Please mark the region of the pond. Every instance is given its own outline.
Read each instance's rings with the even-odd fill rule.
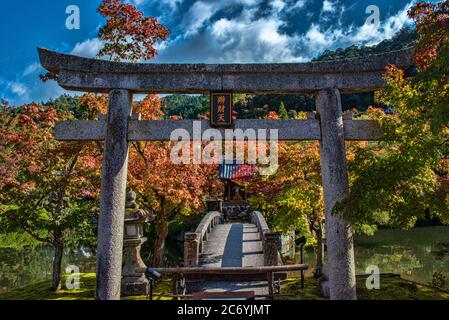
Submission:
[[[28,246],[21,248],[0,248],[0,293],[6,292],[12,289],[24,286],[41,281],[51,279],[52,273],[53,250],[50,246],[38,245],[36,246]],[[78,267],[81,272],[95,272],[95,257],[91,249],[84,248],[74,250],[66,250],[63,259],[63,272],[67,266],[74,265]]]
[[[367,268],[370,266],[378,266],[380,273],[388,273],[399,274],[406,279],[425,284],[431,283],[434,272],[441,272],[449,276],[449,226],[438,226],[436,227],[427,227],[417,228],[410,230],[401,230],[381,229],[373,236],[355,236],[355,250],[356,272],[358,275],[367,274]],[[307,263],[313,268],[315,264],[314,250],[307,250],[305,258]]]
[[[427,227],[417,228],[409,231],[395,230],[379,230],[374,237],[362,236],[356,237],[355,244],[356,266],[357,274],[364,274],[367,267],[371,265],[377,265],[382,273],[396,273],[407,279],[413,280],[422,283],[430,283],[435,272],[443,272],[449,275],[449,227]],[[0,293],[19,287],[44,280],[51,279],[52,249],[44,246],[32,246],[21,249],[0,249]],[[75,265],[79,267],[81,272],[95,272],[95,256],[91,249],[83,249],[67,251],[64,256],[63,263],[63,268],[69,265]],[[182,259],[182,244],[169,243],[166,248],[167,260],[170,264],[175,264]],[[150,258],[148,245],[143,248],[142,257],[146,263]],[[314,261],[313,252],[308,251],[306,257],[306,262],[313,266]]]
[[[28,246],[21,248],[0,248],[0,293],[6,292],[12,289],[22,287],[34,283],[46,280],[50,280],[52,276],[53,249],[50,246],[39,245],[35,246]],[[76,266],[81,273],[88,273],[95,272],[96,259],[94,250],[87,248],[81,248],[79,249],[66,249],[64,253],[62,264],[63,273],[68,266]],[[174,266],[178,265],[183,259],[183,254],[182,243],[171,242],[167,242],[165,253],[165,258],[166,264]],[[144,262],[148,264],[151,260],[151,245],[147,243],[143,246],[141,254]]]
[[[434,272],[442,272],[449,276],[449,227],[428,227],[416,228],[410,231],[400,230],[379,230],[374,237],[360,236],[355,240],[356,270],[358,274],[363,274],[368,266],[375,265],[379,267],[381,273],[393,273],[400,274],[403,278],[426,284],[431,283]]]

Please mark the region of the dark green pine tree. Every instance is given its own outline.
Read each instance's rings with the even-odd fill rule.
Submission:
[[[289,119],[289,116],[284,103],[283,100],[280,105],[279,112],[279,117],[282,119]]]

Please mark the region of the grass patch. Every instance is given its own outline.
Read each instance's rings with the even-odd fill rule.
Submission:
[[[449,300],[449,292],[433,287],[419,284],[400,278],[381,278],[381,290],[368,290],[365,285],[366,278],[357,277],[357,295],[359,300]],[[305,289],[301,290],[300,279],[293,279],[287,280],[282,283],[282,293],[288,293],[295,295],[291,297],[278,297],[277,300],[324,300],[320,292],[317,281],[313,278],[307,277],[305,281]]]
[[[365,282],[363,278],[358,278],[357,287],[359,300],[449,300],[449,292],[429,286],[417,284],[413,282],[399,278],[381,278],[381,290],[367,290],[365,286]],[[88,274],[80,274],[80,290],[68,290],[64,289],[54,293],[50,289],[51,285],[51,281],[45,281],[17,289],[11,291],[0,295],[0,300],[94,300],[95,290],[95,274],[92,273]],[[291,279],[283,281],[282,286],[282,293],[287,294],[293,294],[293,296],[281,297],[276,297],[276,300],[326,300],[321,294],[316,280],[312,277],[306,277],[305,282],[305,289],[301,290],[300,279]],[[155,290],[155,294],[169,294],[171,291],[171,280],[167,279],[157,283]],[[146,300],[145,296],[127,297],[121,300]],[[155,297],[155,300],[172,300],[169,298],[163,298]],[[62,283],[65,284],[66,276],[64,276]]]
[[[411,281],[400,278],[384,278],[380,280],[381,282],[381,290],[368,290],[365,285],[365,279],[358,279],[357,287],[358,291],[358,298],[361,300],[449,300],[449,292],[444,290],[426,285],[422,285]]]
[[[51,291],[51,281],[44,281],[10,291],[6,293],[0,294],[0,300],[95,300],[95,273],[90,273],[88,274],[80,274],[80,290],[67,290],[63,288],[66,281],[66,276],[62,278],[63,289],[57,292]],[[166,294],[171,292],[171,280],[164,280],[157,283],[154,292],[156,294]],[[142,296],[138,297],[128,297],[122,299],[124,300],[145,300],[146,296]],[[155,297],[154,300],[167,300],[167,298],[161,298]]]
[[[289,279],[282,282],[281,293],[284,294],[293,294],[293,296],[284,296],[276,297],[275,300],[328,300],[322,296],[316,279],[312,277],[306,277],[305,280],[304,290],[301,289],[301,279]]]

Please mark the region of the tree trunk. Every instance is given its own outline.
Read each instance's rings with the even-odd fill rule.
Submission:
[[[52,274],[53,272],[52,281],[52,291],[56,292],[61,289],[61,275],[62,259],[64,248],[64,242],[62,230],[60,230],[59,226],[55,226],[53,232],[53,240],[54,254],[53,267]],[[58,205],[54,213],[54,222],[61,216],[62,211],[64,207],[64,197],[66,186],[60,189],[58,196]]]
[[[54,246],[54,253],[53,268],[52,273],[53,271],[52,282],[52,291],[56,292],[57,291],[61,289],[61,276],[62,260],[64,248],[63,244],[57,242]]]
[[[323,263],[324,257],[324,252],[323,231],[323,227],[321,223],[319,223],[319,227],[316,231],[317,235],[317,239],[316,266],[316,270],[314,275],[316,279],[317,278],[321,277],[323,273],[323,269],[324,261]]]
[[[153,267],[164,267],[164,256],[165,240],[168,234],[168,223],[167,218],[168,216],[166,210],[166,201],[164,197],[160,197],[160,202],[161,208],[160,213],[156,215],[155,222],[155,231],[156,237],[154,247]]]
[[[155,231],[156,237],[154,245],[154,249],[153,266],[156,267],[164,267],[164,256],[165,240],[168,234],[168,224],[165,220],[165,216],[159,214],[156,218],[155,227]]]

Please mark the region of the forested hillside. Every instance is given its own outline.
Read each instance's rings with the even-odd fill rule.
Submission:
[[[325,51],[321,56],[313,61],[324,61],[344,59],[353,58],[386,52],[395,51],[406,48],[412,46],[417,39],[417,34],[415,29],[405,28],[396,34],[392,39],[388,39],[383,41],[377,45],[369,47],[365,47],[351,46],[345,49],[340,48],[334,51]]]
[[[180,116],[184,119],[198,119],[199,115],[209,112],[209,97],[202,95],[198,96],[177,94],[174,95],[170,95],[163,98],[164,106],[162,109],[164,112],[166,117],[169,118],[173,116]]]

